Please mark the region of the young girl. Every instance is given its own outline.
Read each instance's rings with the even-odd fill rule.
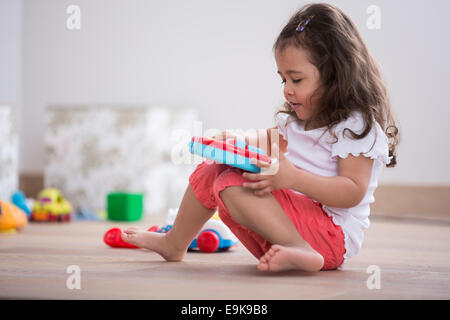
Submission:
[[[226,165],[207,162],[200,163],[192,174],[172,229],[165,234],[129,228],[121,235],[124,241],[155,251],[168,261],[182,261],[190,243],[217,208],[222,220],[259,261],[257,268],[262,271],[302,270],[309,271],[336,269],[347,259],[356,255],[361,247],[365,230],[369,227],[369,204],[375,201],[373,195],[383,165],[396,165],[395,149],[398,139],[398,130],[392,116],[386,90],[377,65],[369,53],[354,23],[339,9],[327,4],[313,4],[305,6],[293,15],[276,40],[274,49],[277,71],[283,81],[286,103],[276,116],[278,129],[281,134],[278,144],[270,140],[269,128],[266,136],[273,154],[279,154],[276,173],[263,174],[272,165],[259,161],[252,161],[264,171],[258,174],[246,172]]]

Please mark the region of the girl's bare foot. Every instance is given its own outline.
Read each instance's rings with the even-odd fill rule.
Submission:
[[[143,230],[138,228],[133,227],[125,230],[122,234],[122,239],[127,242],[132,244],[138,247],[147,249],[155,252],[162,256],[165,260],[170,261],[181,261],[184,257],[186,253],[186,250],[179,250],[169,242],[167,238],[165,233],[160,233]]]
[[[276,272],[290,270],[300,270],[313,272],[318,271],[323,267],[324,261],[323,257],[318,253],[305,248],[293,247],[287,247],[279,245],[273,245],[265,254],[261,259],[257,267],[259,271],[267,271]]]

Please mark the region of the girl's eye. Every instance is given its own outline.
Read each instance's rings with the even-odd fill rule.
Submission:
[[[299,83],[303,80],[302,79],[298,79],[296,80],[292,80],[293,83]],[[282,82],[280,83],[285,84],[286,82],[286,80],[282,80]]]

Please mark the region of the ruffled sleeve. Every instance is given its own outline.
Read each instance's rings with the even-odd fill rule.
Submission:
[[[288,139],[287,134],[287,130],[286,125],[287,127],[287,121],[290,116],[288,115],[290,114],[282,113],[278,113],[276,116],[276,124],[278,128],[280,133],[286,141]]]
[[[387,137],[381,128],[378,122],[374,121],[374,125],[369,133],[363,139],[354,139],[346,128],[347,128],[360,135],[364,130],[364,120],[361,113],[355,111],[348,119],[337,125],[335,131],[338,141],[332,145],[331,150],[332,154],[332,158],[338,157],[343,158],[347,158],[349,154],[356,156],[362,155],[369,158],[380,161],[385,164],[389,164],[391,160],[389,156],[388,141]]]

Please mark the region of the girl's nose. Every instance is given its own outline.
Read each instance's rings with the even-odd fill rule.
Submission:
[[[285,94],[290,96],[294,95],[294,91],[287,85],[286,84],[284,91],[285,89]]]

